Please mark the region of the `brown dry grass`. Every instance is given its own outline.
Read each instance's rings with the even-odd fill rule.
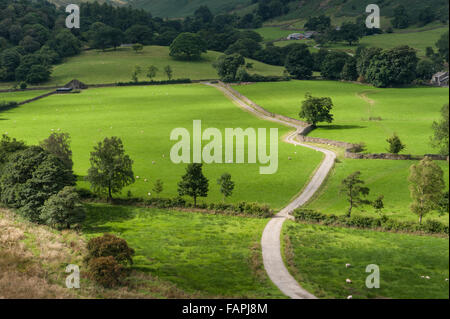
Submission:
[[[24,299],[95,298],[122,299],[155,298],[189,299],[203,297],[199,294],[189,294],[179,289],[173,284],[162,281],[148,274],[132,270],[125,286],[113,289],[105,289],[96,285],[87,278],[83,259],[86,249],[84,238],[75,231],[56,231],[46,226],[38,225],[25,221],[8,210],[0,208],[0,300],[5,298]],[[66,289],[65,284],[66,275],[65,267],[69,264],[79,265],[81,272],[81,289]]]

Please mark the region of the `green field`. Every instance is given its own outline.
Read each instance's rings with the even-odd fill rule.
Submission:
[[[330,50],[344,51],[354,54],[358,46],[367,47],[377,47],[385,49],[390,49],[402,45],[407,45],[417,50],[417,55],[420,57],[424,57],[426,52],[426,47],[433,47],[436,51],[436,43],[443,34],[448,31],[448,27],[441,27],[424,31],[420,30],[404,32],[387,33],[376,35],[363,37],[359,42],[359,44],[351,46],[345,43],[334,43],[328,44],[323,48]],[[292,43],[307,43],[309,42],[292,40],[290,41],[280,41],[273,43],[278,46],[285,46]],[[263,29],[265,33],[270,34],[270,26]],[[275,33],[279,28],[273,28]]]
[[[300,30],[287,30],[280,27],[263,27],[256,29],[252,30],[258,33],[263,37],[264,41],[265,42],[269,42],[281,39],[281,38],[285,38],[292,33],[301,32]]]
[[[6,93],[0,92],[0,102],[2,101],[6,101],[10,102],[11,101],[20,102],[45,94],[49,92],[48,90],[30,90],[28,91],[7,92]]]
[[[73,79],[77,79],[85,83],[90,84],[125,82],[130,82],[132,73],[136,65],[139,65],[143,71],[139,78],[142,81],[148,81],[145,75],[146,70],[149,66],[154,65],[160,70],[154,80],[168,80],[164,72],[164,67],[170,64],[173,70],[173,78],[189,78],[193,80],[212,79],[218,78],[217,71],[213,68],[212,64],[222,53],[210,51],[206,54],[202,55],[202,59],[198,61],[182,61],[174,59],[169,56],[169,51],[168,47],[156,46],[147,46],[140,53],[136,53],[130,48],[120,48],[115,51],[109,50],[105,52],[94,50],[82,52],[80,55],[68,59],[62,64],[55,66],[53,71],[51,80],[44,85],[63,85]],[[272,66],[248,59],[254,64],[253,72],[265,75],[282,75],[283,71],[282,67]]]
[[[79,185],[88,189],[88,184],[82,181],[89,167],[89,156],[95,145],[106,137],[117,136],[122,138],[126,151],[134,161],[133,171],[139,177],[134,184],[123,190],[124,195],[129,189],[134,196],[147,197],[153,188],[153,182],[160,178],[165,184],[161,197],[177,196],[177,184],[184,172],[187,164],[173,164],[169,156],[172,147],[177,141],[170,141],[170,132],[176,128],[185,128],[192,132],[193,119],[202,120],[203,129],[210,127],[218,128],[224,136],[224,128],[279,128],[279,161],[277,174],[271,175],[260,175],[259,170],[260,164],[213,164],[204,166],[204,172],[210,181],[210,192],[206,202],[217,202],[222,200],[216,180],[225,172],[229,172],[236,183],[236,188],[229,202],[248,201],[256,201],[269,204],[275,208],[280,208],[287,203],[300,191],[322,159],[323,154],[281,142],[282,137],[291,129],[258,119],[240,109],[227,99],[217,89],[199,84],[175,85],[107,88],[86,90],[79,94],[56,95],[1,113],[1,132],[8,132],[9,136],[25,140],[30,144],[35,144],[44,139],[53,132],[67,132],[71,134],[74,165],[75,173],[79,175]]]
[[[101,235],[105,232],[116,234],[125,239],[136,251],[133,268],[141,271],[148,272],[157,277],[174,283],[185,291],[193,293],[198,292],[206,296],[244,298],[285,298],[271,282],[262,268],[261,252],[258,244],[267,220],[261,219],[226,216],[164,210],[98,205],[88,207],[87,219],[83,231],[88,238]]]
[[[449,299],[449,288],[447,279],[449,275],[449,243],[448,238],[439,238],[428,236],[420,236],[388,233],[313,225],[299,224],[289,221],[284,227],[284,238],[288,240],[286,259],[289,265],[290,271],[304,288],[321,298],[331,298],[346,299],[350,294],[354,299],[365,298],[428,299]],[[380,289],[368,289],[365,284],[366,279],[369,274],[365,272],[367,266],[373,264],[378,265],[380,270]],[[351,284],[346,283],[347,278],[352,280]],[[346,268],[347,263],[351,264],[351,268]],[[429,275],[430,279],[420,277]]]
[[[404,153],[422,155],[436,152],[429,143],[429,139],[432,134],[431,124],[440,117],[440,110],[444,103],[448,103],[449,93],[448,88],[421,87],[394,89],[378,89],[365,85],[328,81],[292,81],[288,83],[260,83],[251,85],[237,86],[236,89],[258,104],[275,113],[297,118],[305,95],[308,91],[314,96],[326,96],[331,97],[334,104],[333,112],[335,121],[331,124],[321,123],[318,129],[312,132],[310,136],[355,143],[363,141],[367,144],[367,152],[378,153],[386,152],[387,145],[386,139],[396,132],[407,146]],[[381,120],[368,120],[371,118],[381,118]]]
[[[383,213],[393,219],[408,220],[418,222],[418,216],[413,214],[409,209],[411,199],[408,184],[409,168],[416,161],[376,160],[364,160],[340,159],[329,177],[327,182],[322,188],[312,202],[305,207],[314,209],[326,214],[343,215],[347,213],[349,205],[344,195],[340,195],[340,189],[341,181],[349,175],[356,171],[362,172],[362,178],[370,189],[370,194],[368,198],[373,200],[380,195],[385,195],[384,201],[385,207]],[[353,214],[366,216],[379,217],[374,209],[370,206],[364,206],[353,209]],[[447,224],[449,223],[449,215],[440,216],[436,211],[426,216],[424,220],[432,219],[441,221]],[[449,176],[449,167],[448,162],[438,161],[439,166],[443,169],[448,190]]]

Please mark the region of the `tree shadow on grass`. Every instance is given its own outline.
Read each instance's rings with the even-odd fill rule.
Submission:
[[[321,126],[317,126],[318,129],[325,130],[341,130],[356,129],[360,129],[367,128],[366,126],[352,125],[325,125]]]
[[[120,232],[126,229],[116,225],[105,225],[112,223],[119,223],[134,218],[135,214],[132,208],[121,206],[87,204],[85,205],[86,211],[86,219],[83,225],[83,232],[87,234],[97,233]]]

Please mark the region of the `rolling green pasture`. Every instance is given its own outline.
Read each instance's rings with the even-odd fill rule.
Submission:
[[[156,46],[146,46],[140,53],[136,53],[130,48],[119,48],[115,51],[109,50],[105,52],[94,50],[82,52],[80,55],[70,58],[62,64],[55,66],[53,71],[51,81],[45,85],[59,85],[64,84],[73,79],[77,79],[85,83],[90,84],[125,82],[131,81],[131,75],[136,65],[140,65],[143,71],[139,78],[142,81],[148,81],[145,75],[146,69],[151,65],[155,65],[159,70],[154,80],[166,80],[167,76],[164,72],[164,67],[170,64],[173,70],[173,78],[189,78],[193,80],[212,79],[218,78],[217,71],[213,68],[212,64],[222,53],[211,51],[202,55],[202,59],[198,61],[187,61],[177,60],[170,57],[168,47]],[[254,64],[253,72],[265,75],[282,75],[283,71],[283,67],[272,66],[248,59]]]
[[[210,191],[206,202],[217,202],[223,200],[216,181],[224,172],[229,172],[236,184],[235,191],[229,202],[252,201],[269,204],[274,208],[280,208],[291,200],[300,191],[322,159],[323,154],[281,142],[282,137],[291,129],[258,119],[238,108],[217,89],[199,84],[179,85],[125,87],[90,89],[78,94],[54,95],[41,100],[0,113],[0,133],[7,132],[10,136],[25,140],[28,144],[35,144],[49,136],[53,132],[70,132],[75,174],[79,174],[79,187],[90,187],[83,179],[88,170],[90,153],[95,145],[106,137],[117,136],[122,139],[126,151],[134,161],[133,168],[135,175],[139,177],[134,184],[123,190],[124,195],[129,189],[134,196],[147,197],[152,192],[154,180],[161,179],[164,183],[164,190],[161,197],[177,196],[177,184],[184,173],[187,164],[173,164],[170,158],[170,150],[177,141],[170,141],[171,131],[176,128],[185,128],[192,132],[193,120],[202,120],[202,128],[214,127],[219,129],[224,136],[224,128],[278,128],[279,144],[279,162],[277,174],[271,175],[260,175],[259,170],[260,164],[213,164],[204,166],[204,172],[210,182],[209,187]]]
[[[25,91],[9,92],[5,92],[7,93],[0,92],[0,102],[5,101],[9,102],[11,101],[20,102],[45,94],[49,92],[48,90],[34,90],[30,91]]]
[[[242,298],[285,298],[271,282],[262,267],[262,259],[260,249],[258,245],[267,220],[261,219],[226,216],[164,210],[98,205],[88,206],[87,218],[83,230],[88,238],[101,235],[105,232],[116,234],[127,240],[128,244],[136,250],[133,269],[148,272],[157,277],[174,283],[185,291],[194,293],[199,292],[205,296],[216,296]]]
[[[297,30],[286,30],[280,27],[262,27],[260,28],[252,30],[260,34],[263,38],[265,42],[268,42],[277,40],[281,38],[285,38],[289,35],[293,33],[300,32],[302,31]]]
[[[330,298],[345,299],[351,295],[355,299],[378,298],[413,299],[449,299],[449,288],[447,279],[449,275],[449,243],[448,238],[440,238],[428,236],[420,236],[330,227],[317,225],[299,224],[289,221],[284,226],[284,238],[289,240],[290,244],[285,255],[291,272],[303,287],[321,298]],[[372,264],[378,265],[380,270],[380,289],[368,289],[365,284],[367,276],[366,267]],[[352,284],[345,283],[347,278],[352,280]],[[351,268],[345,268],[347,263],[351,264]],[[420,277],[429,275],[430,279]]]
[[[432,123],[440,118],[440,110],[444,104],[448,103],[449,93],[448,88],[421,87],[407,88],[379,89],[366,85],[329,81],[292,81],[288,83],[261,83],[250,85],[236,86],[238,90],[258,104],[275,113],[297,118],[301,107],[301,103],[306,93],[310,92],[313,96],[326,96],[331,97],[334,104],[334,122],[330,124],[320,123],[319,128],[312,132],[310,136],[356,143],[363,141],[367,144],[367,152],[378,153],[386,152],[387,144],[386,139],[396,132],[407,147],[404,153],[422,155],[436,152],[429,143],[429,139],[432,134]],[[371,118],[381,118],[381,120],[368,120]]]
[[[411,201],[408,179],[410,166],[417,162],[413,161],[379,160],[363,160],[341,159],[336,164],[327,181],[313,200],[305,207],[317,210],[323,213],[328,214],[343,215],[347,213],[349,207],[345,196],[340,194],[340,189],[341,181],[349,175],[356,171],[362,172],[362,178],[370,189],[369,199],[374,199],[380,195],[385,195],[384,201],[385,205],[383,213],[393,219],[408,220],[418,222],[418,216],[413,214],[409,209],[409,205]],[[353,214],[374,217],[378,216],[374,209],[370,206],[362,206],[353,210]],[[449,215],[440,216],[436,211],[426,216],[423,220],[433,219],[449,224]],[[448,190],[449,180],[449,167],[448,162],[442,161],[435,162],[441,167],[444,172],[444,177]]]
[[[386,33],[377,35],[363,37],[357,45],[350,46],[345,43],[335,43],[326,45],[325,48],[331,50],[343,51],[353,53],[356,51],[357,46],[368,47],[379,47],[385,49],[390,49],[402,45],[407,45],[417,50],[417,55],[420,57],[424,57],[426,52],[426,47],[433,47],[436,51],[436,43],[443,34],[448,31],[448,27],[440,27],[429,30],[420,30],[405,32]],[[305,43],[303,41],[290,40],[292,41],[280,41],[273,43],[278,46],[285,46],[292,43]],[[269,27],[266,27],[264,32],[270,35]]]

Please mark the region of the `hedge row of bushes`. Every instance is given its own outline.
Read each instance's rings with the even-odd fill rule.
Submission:
[[[325,225],[353,227],[364,229],[379,229],[387,231],[416,232],[421,232],[429,234],[449,234],[449,226],[435,220],[428,220],[421,224],[413,222],[401,221],[390,219],[386,216],[378,217],[371,217],[357,216],[357,215],[349,217],[345,216],[327,215],[314,210],[304,209],[301,208],[294,211],[293,215],[296,221],[303,221],[317,223]]]
[[[288,76],[272,76],[274,75],[265,76],[258,74],[251,74],[253,75],[249,75],[248,81],[251,82],[276,82],[289,81],[292,79]]]
[[[132,82],[134,81],[126,82],[119,82],[118,81],[117,86],[127,86],[146,85],[158,85],[177,84],[181,84],[192,83],[192,79],[174,79],[172,80],[152,81],[146,81]]]
[[[18,103],[13,101],[0,101],[0,111],[5,111],[15,107],[19,104]]]
[[[235,215],[242,215],[261,218],[268,218],[273,216],[275,212],[267,205],[263,205],[256,203],[249,203],[244,201],[237,204],[215,203],[209,203],[211,204],[204,203],[198,204],[196,208],[208,210],[217,213]],[[193,204],[185,201],[182,197],[177,197],[175,198],[151,198],[144,201],[145,205],[153,207],[162,208],[193,208]]]

